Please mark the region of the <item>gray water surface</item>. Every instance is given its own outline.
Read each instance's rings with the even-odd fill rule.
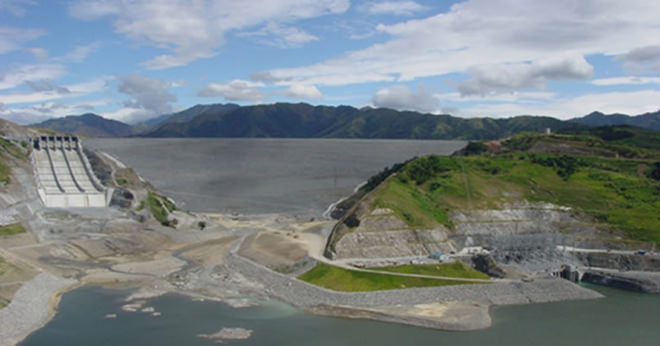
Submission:
[[[147,313],[121,311],[123,300],[130,292],[126,290],[113,290],[96,287],[84,287],[65,294],[60,304],[58,313],[45,327],[31,334],[20,346],[64,345],[214,345],[211,341],[197,337],[198,334],[212,334],[223,328],[244,328],[253,330],[252,337],[246,340],[227,341],[232,345],[345,345],[368,346],[399,345],[491,345],[495,346],[538,345],[600,345],[658,345],[660,341],[660,296],[634,293],[604,288],[595,288],[608,297],[596,300],[499,307],[490,310],[495,323],[490,329],[468,332],[447,332],[372,321],[322,317],[302,312],[280,302],[270,301],[256,307],[235,309],[221,303],[192,301],[189,297],[170,294],[151,300],[146,306],[152,306],[163,315],[156,318]],[[108,320],[104,315],[116,313],[118,318]]]
[[[351,193],[354,187],[386,167],[409,159],[415,156],[430,154],[448,155],[466,145],[464,141],[410,140],[297,139],[259,139],[251,138],[231,139],[217,138],[199,139],[195,138],[153,139],[136,138],[132,139],[90,139],[83,142],[85,146],[107,152],[134,169],[157,188],[172,198],[182,207],[189,210],[203,212],[272,213],[318,216],[334,201]]]

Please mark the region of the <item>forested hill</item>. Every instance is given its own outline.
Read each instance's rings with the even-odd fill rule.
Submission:
[[[55,118],[36,124],[30,125],[33,127],[52,130],[58,132],[75,134],[90,137],[123,137],[132,134],[133,130],[130,125],[111,119],[107,119],[95,114],[90,113],[77,116],[73,115],[61,118]]]
[[[313,106],[306,104],[277,103],[269,105],[246,106],[223,112],[205,112],[185,123],[166,123],[154,130],[140,135],[147,137],[281,137],[304,138],[393,138],[426,139],[477,139],[506,137],[522,131],[541,131],[546,128],[557,129],[573,128],[579,125],[549,117],[521,116],[506,119],[478,118],[467,119],[444,115],[436,115],[380,108],[367,108],[359,109],[348,106]]]
[[[425,114],[409,111],[397,111],[392,109],[367,107],[359,109],[351,106],[314,106],[303,103],[278,103],[265,105],[241,106],[234,104],[220,104],[198,105],[176,113],[163,115],[133,126],[91,114],[52,119],[32,126],[93,137],[122,137],[129,136],[152,137],[269,137],[292,138],[381,138],[404,139],[492,139],[508,137],[521,132],[543,132],[547,127],[553,131],[585,129],[589,126],[616,125],[628,125],[655,130],[660,129],[660,112],[631,116],[618,114],[608,115],[596,112],[584,117],[564,121],[550,117],[526,115],[507,118],[463,118],[446,115]]]

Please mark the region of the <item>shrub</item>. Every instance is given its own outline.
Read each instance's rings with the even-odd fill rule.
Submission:
[[[476,155],[481,154],[488,151],[488,147],[482,142],[472,142],[471,140],[465,148],[465,154],[468,155]]]
[[[660,161],[656,162],[655,162],[649,171],[648,176],[653,179],[656,180],[660,180]]]

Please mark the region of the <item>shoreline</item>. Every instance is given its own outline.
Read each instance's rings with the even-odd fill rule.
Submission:
[[[31,280],[22,285],[16,293],[10,303],[4,308],[0,310],[0,345],[5,346],[18,344],[28,336],[48,323],[56,314],[62,295],[82,286],[78,282],[68,279],[63,279],[47,273],[40,273]]]
[[[336,206],[352,196],[354,194],[359,191],[360,187],[361,188],[369,182],[365,180],[360,183],[353,189],[352,193],[340,198],[336,201],[330,204],[323,213],[322,216],[323,217],[327,219],[332,219],[330,215]]]
[[[200,277],[184,279],[180,286],[168,275],[155,275],[147,269],[141,272],[119,272],[105,269],[84,271],[85,275],[75,281],[51,274],[41,273],[68,284],[49,291],[39,291],[29,302],[47,300],[45,304],[29,304],[33,308],[37,305],[37,312],[25,309],[33,318],[23,319],[15,315],[8,318],[13,323],[28,323],[21,328],[12,328],[10,337],[0,339],[0,345],[17,343],[45,325],[56,315],[62,295],[81,287],[94,285],[106,287],[137,289],[129,298],[149,299],[164,294],[171,293],[223,302],[232,305],[227,301],[250,298],[262,298],[275,299],[301,310],[316,314],[347,318],[362,318],[444,330],[474,330],[488,328],[492,323],[488,307],[495,305],[528,304],[555,301],[602,298],[601,294],[560,279],[542,279],[529,283],[496,283],[484,285],[455,286],[420,288],[367,292],[340,292],[318,287],[274,271],[235,252],[246,237],[263,229],[272,228],[271,224],[283,218],[285,226],[294,227],[296,216],[285,213],[238,214],[228,213],[198,213],[194,214],[215,219],[220,226],[240,235],[240,239],[232,241],[231,250],[224,257],[223,267],[227,275],[246,277],[245,281],[228,283],[210,275],[201,279],[212,279],[211,286],[205,286],[197,281]],[[213,238],[195,241],[187,240],[173,240],[180,235],[175,235],[168,229],[156,232],[169,238],[179,246],[159,249],[169,257],[181,260],[179,250],[189,247],[203,244]],[[190,268],[206,270],[204,266],[185,260],[185,265],[173,268],[185,275]],[[327,206],[324,216],[351,194]],[[117,159],[99,150],[118,166],[126,166]],[[34,286],[33,279],[22,286],[19,291]],[[181,239],[195,237],[201,234],[182,234]],[[149,262],[144,260],[124,263],[128,265]],[[353,193],[365,185],[365,181],[356,186]],[[18,297],[16,305],[20,305],[24,298]]]
[[[58,312],[58,308],[62,295],[83,287],[96,286],[112,289],[129,289],[134,291],[124,301],[151,299],[167,294],[174,294],[224,303],[235,308],[241,308],[232,305],[232,301],[263,298],[277,300],[302,311],[321,316],[354,319],[363,319],[449,331],[472,331],[492,327],[491,306],[520,305],[603,298],[602,294],[560,279],[542,279],[535,283],[526,283],[527,287],[519,286],[517,292],[508,292],[514,285],[507,283],[497,283],[486,285],[476,285],[466,293],[463,286],[451,286],[365,292],[338,292],[312,285],[270,270],[237,254],[230,254],[232,267],[241,261],[255,268],[248,276],[258,275],[262,283],[267,282],[272,285],[262,295],[254,292],[237,297],[221,297],[188,290],[183,290],[172,286],[155,289],[150,286],[154,283],[137,279],[115,280],[84,279],[76,282],[43,273],[65,283],[62,287],[43,295],[31,296],[27,304],[41,310],[30,326],[12,330],[11,335],[3,336],[0,346],[16,345],[51,321]],[[420,316],[419,310],[434,304],[439,313],[430,312]],[[9,315],[14,323],[25,323],[24,319]],[[48,302],[42,305],[32,303],[36,300],[43,300],[46,295]],[[559,296],[546,296],[548,292],[553,292]],[[312,291],[312,296],[300,293]],[[456,300],[459,296],[468,300]],[[0,322],[2,318],[1,312],[7,308],[0,310]],[[406,302],[411,297],[414,302]],[[276,282],[268,281],[274,278]]]

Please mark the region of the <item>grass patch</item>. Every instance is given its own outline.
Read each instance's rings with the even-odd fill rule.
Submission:
[[[162,225],[167,226],[171,226],[170,222],[168,219],[168,212],[163,205],[161,197],[155,193],[149,192],[148,195],[148,200],[151,211],[153,215]]]
[[[177,210],[177,209],[174,203],[166,197],[162,196],[160,196],[161,199],[165,207],[170,212]]]
[[[25,232],[25,228],[23,227],[21,223],[16,223],[7,225],[3,226],[0,226],[0,236],[12,235],[14,234],[23,233]]]
[[[136,209],[136,211],[140,211],[144,209],[146,206],[146,204],[144,200],[141,200],[139,204]]]
[[[0,138],[0,152],[4,151],[5,152],[17,159],[24,161],[28,159],[28,156],[22,148],[17,144],[11,141],[9,141],[3,138]]]
[[[117,178],[119,179],[116,179],[117,184],[121,186],[124,186],[128,184],[128,181],[127,180],[122,178]]]
[[[0,162],[0,182],[5,184],[9,184],[10,180],[9,173],[10,175],[10,168],[1,161]],[[0,160],[2,159],[0,156]]]
[[[408,277],[382,274],[370,273],[344,269],[323,263],[320,263],[315,267],[297,278],[301,280],[322,287],[338,291],[346,291],[351,292],[384,290],[417,287],[447,286],[451,285],[472,284],[476,284],[480,282],[465,282],[437,279]]]
[[[477,279],[489,279],[488,275],[487,275],[467,266],[462,261],[457,261],[453,263],[437,264],[415,265],[407,265],[373,268],[373,270],[379,270],[389,272],[398,273],[415,274],[437,276]]]
[[[440,224],[452,228],[453,226],[449,220],[445,209],[421,190],[412,184],[403,182],[396,178],[390,180],[381,194],[376,200],[374,206],[377,208],[389,208],[402,220],[411,227],[416,228],[432,228]]]

